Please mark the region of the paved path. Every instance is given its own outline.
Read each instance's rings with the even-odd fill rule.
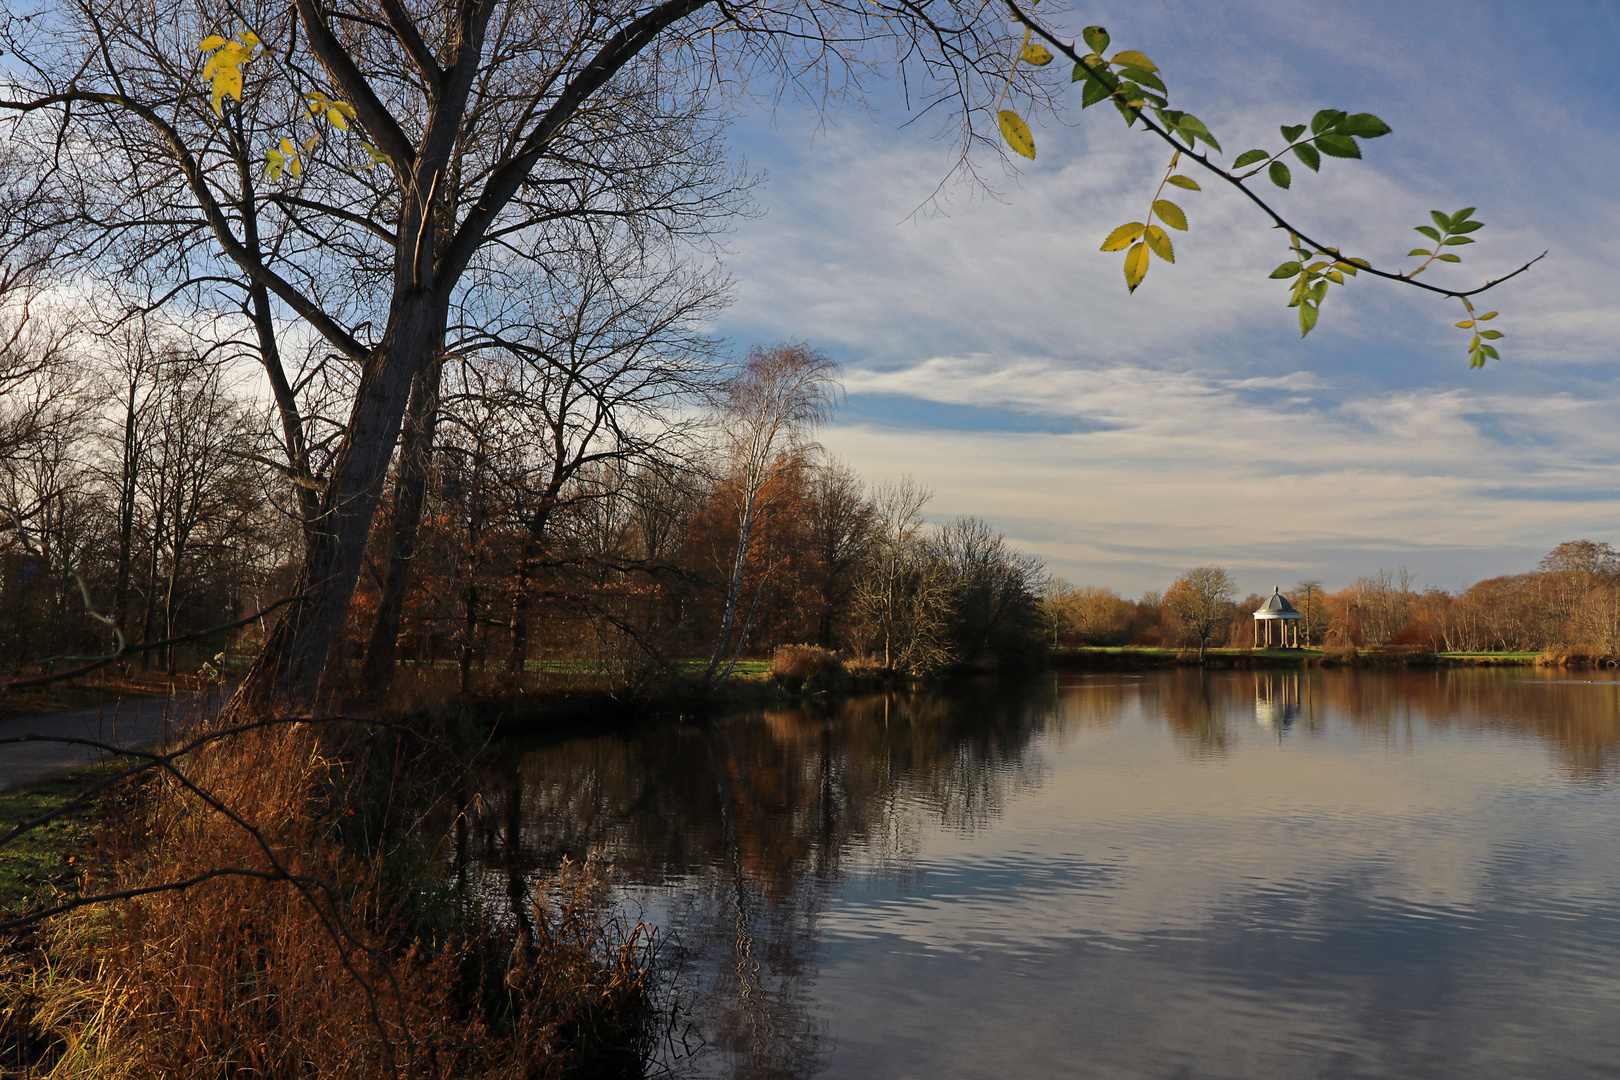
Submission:
[[[198,719],[202,708],[211,713],[220,706],[229,688],[206,692],[184,693],[163,697],[132,699],[98,708],[0,720],[0,739],[32,734],[90,738],[123,747],[138,748],[154,744],[171,732],[185,727]],[[104,756],[98,749],[75,745],[44,742],[0,745],[0,793],[13,790],[54,772],[95,762]]]

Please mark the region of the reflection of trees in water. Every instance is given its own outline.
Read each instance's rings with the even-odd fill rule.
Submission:
[[[1232,738],[1228,725],[1233,695],[1229,680],[1214,677],[1204,668],[1176,668],[1144,687],[1144,705],[1159,714],[1169,726],[1179,746],[1196,759],[1223,755],[1230,749]]]
[[[1317,677],[1323,701],[1366,735],[1386,738],[1399,734],[1407,726],[1418,722],[1430,728],[1534,738],[1548,746],[1567,775],[1577,779],[1612,778],[1620,773],[1620,682],[1604,679],[1586,680],[1579,671],[1519,668],[1506,670],[1444,669],[1383,673],[1371,678],[1344,671],[1321,672]]]
[[[752,1078],[808,1076],[820,1069],[827,1052],[825,1023],[811,1013],[809,992],[819,949],[817,918],[852,852],[878,875],[903,876],[928,828],[976,829],[992,821],[1011,798],[1041,782],[1042,766],[1030,757],[1030,740],[1054,715],[1048,687],[973,685],[945,693],[870,696],[846,701],[832,709],[793,709],[697,723],[654,724],[606,735],[568,739],[512,753],[488,778],[485,809],[472,842],[487,879],[514,895],[566,855],[580,860],[593,850],[615,865],[620,879],[675,893],[682,1005],[707,1055],[703,1071]]]
[[[1604,679],[1585,680],[1579,672],[1527,669],[1442,669],[1375,671],[1303,669],[1213,672],[1176,668],[1130,684],[1116,679],[1097,680],[1101,693],[1084,680],[1063,682],[1058,690],[1059,715],[1105,724],[1110,698],[1115,716],[1132,706],[1169,726],[1182,750],[1195,758],[1219,758],[1233,747],[1236,729],[1257,722],[1279,733],[1321,734],[1328,722],[1346,724],[1368,738],[1391,739],[1416,730],[1478,732],[1533,739],[1545,744],[1568,775],[1579,780],[1620,776],[1620,682]]]

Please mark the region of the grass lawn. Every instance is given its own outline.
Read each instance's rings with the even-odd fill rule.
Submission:
[[[105,800],[119,797],[114,792],[102,792],[77,809],[0,846],[0,921],[76,894],[80,875],[90,854],[92,834],[109,809]],[[61,772],[0,796],[0,837],[14,827],[72,799],[106,773],[120,767],[115,762]]]

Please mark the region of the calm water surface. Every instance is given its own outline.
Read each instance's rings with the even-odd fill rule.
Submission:
[[[731,1077],[1620,1078],[1620,683],[1609,676],[1513,670],[1379,673],[1169,672],[1056,676],[1021,686],[974,686],[946,694],[862,698],[831,708],[753,714],[538,745],[512,745],[490,780],[494,814],[478,845],[491,890],[544,873],[562,856],[604,851],[634,905],[673,935],[665,978],[682,1017],[665,1064],[679,1075]]]

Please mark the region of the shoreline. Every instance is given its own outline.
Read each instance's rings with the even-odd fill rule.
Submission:
[[[1615,657],[1575,653],[1450,653],[1425,650],[1327,650],[1308,648],[1293,650],[1254,650],[1232,649],[1208,650],[1203,665],[1208,668],[1241,670],[1275,668],[1328,667],[1382,668],[1531,667],[1591,668],[1620,666]],[[1049,663],[1052,670],[1131,670],[1201,666],[1196,650],[1128,646],[1124,647],[1080,647],[1053,651]]]

